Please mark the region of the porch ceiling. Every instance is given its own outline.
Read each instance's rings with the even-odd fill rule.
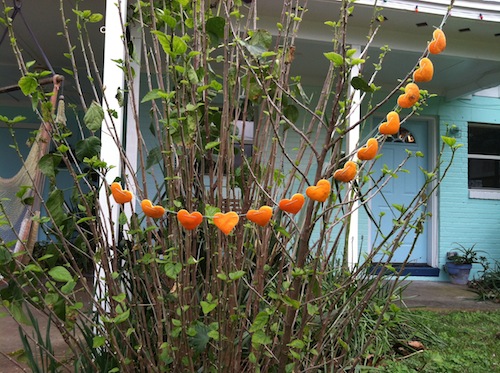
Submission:
[[[500,22],[451,16],[444,27],[449,42],[445,53],[433,57],[435,68],[435,77],[432,82],[426,84],[426,89],[450,99],[467,95],[482,89],[500,85]],[[442,16],[423,11],[418,12],[391,8],[382,11],[386,19],[370,53],[370,61],[376,62],[380,46],[388,44],[392,51],[387,57],[375,83],[383,87],[391,87],[413,67],[425,48],[434,28],[440,24]],[[307,13],[296,43],[296,56],[293,73],[302,76],[304,84],[316,85],[323,82],[328,63],[323,54],[331,49],[331,29],[323,23],[338,18],[339,0],[309,0]],[[69,60],[62,55],[67,49],[62,37],[57,35],[62,29],[62,21],[59,12],[59,1],[48,1],[41,4],[39,0],[22,0],[22,14],[38,39],[55,70],[60,72],[62,67],[70,67]],[[348,42],[360,45],[365,43],[369,20],[372,14],[372,7],[357,4],[353,15],[350,19]],[[15,84],[20,76],[15,60],[11,53],[8,36],[0,47],[0,87]],[[17,40],[28,60],[44,61],[21,17],[17,16],[14,23],[18,36]],[[99,30],[104,22],[89,25],[89,31],[93,37],[97,61],[102,61],[104,36]],[[282,1],[257,0],[260,15],[280,14]],[[19,92],[0,95],[0,104],[17,105],[23,97]],[[104,13],[105,1],[85,1],[82,6],[95,12]],[[262,16],[257,26],[276,31],[276,17]],[[68,17],[76,5],[76,0],[63,0]],[[500,12],[490,7],[484,11],[490,19],[497,19],[489,15],[496,15],[500,20]],[[379,4],[390,6],[390,0]],[[0,24],[0,36],[5,27]],[[73,43],[79,43],[73,33]],[[68,83],[64,89],[72,89]],[[70,23],[70,30],[76,25]],[[416,26],[423,23],[428,25]],[[83,66],[81,58],[79,64]]]

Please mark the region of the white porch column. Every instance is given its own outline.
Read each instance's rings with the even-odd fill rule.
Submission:
[[[126,153],[130,168],[125,170],[126,186],[132,192],[134,196],[137,196],[136,184],[134,177],[137,173],[138,149],[139,151],[138,136],[138,129],[139,123],[135,119],[135,114],[139,115],[140,81],[141,79],[140,70],[142,51],[142,46],[141,29],[136,25],[129,25],[131,41],[133,45],[134,55],[132,56],[131,67],[136,73],[130,88],[133,93],[129,92],[128,96],[127,105],[126,141]],[[124,211],[129,219],[132,215],[132,204],[124,204]]]
[[[124,60],[125,54],[125,48],[123,42],[122,24],[125,23],[127,0],[106,0],[103,78],[104,89],[102,101],[102,106],[105,116],[101,130],[101,160],[106,162],[108,166],[114,166],[106,173],[106,181],[108,185],[122,173],[122,165],[120,153],[120,148],[122,147],[124,111],[117,101],[116,96],[118,90],[123,92],[124,86],[124,73],[114,60]],[[118,229],[119,207],[112,198],[108,198],[108,189],[104,184],[99,191],[99,201],[101,218],[106,230],[106,240],[110,247],[113,243],[113,236],[118,239]],[[109,310],[109,303],[104,300],[106,292],[106,283],[104,279],[104,269],[109,263],[100,262],[98,266],[97,275],[95,280],[96,292],[96,298],[104,309]],[[111,117],[107,109],[113,110],[117,117]],[[108,252],[111,257],[113,252]],[[111,210],[111,215],[107,212]]]
[[[124,71],[113,61],[120,60],[124,60],[125,53],[125,49],[122,38],[123,37],[122,26],[125,22],[127,0],[106,0],[104,57],[103,74],[104,96],[102,101],[105,117],[101,131],[101,159],[110,166],[115,166],[106,174],[106,180],[109,185],[117,177],[121,175],[122,169],[122,164],[120,154],[120,149],[123,136],[123,127],[124,111],[115,98],[118,90],[124,91]],[[99,198],[103,220],[106,224],[108,233],[107,238],[108,243],[112,243],[112,230],[116,236],[118,233],[118,226],[119,206],[115,203],[108,205],[108,189],[104,187],[100,189]],[[116,118],[112,118],[108,113],[108,109],[112,109],[116,114]],[[111,221],[108,220],[108,208],[111,208]]]
[[[352,211],[350,217],[350,225],[348,241],[348,262],[351,269],[358,263],[359,255],[359,203],[354,195],[354,199],[352,202]],[[348,124],[350,128],[360,120],[360,102],[361,96],[359,90],[354,90],[349,84],[349,94],[352,98],[351,110],[349,114]],[[347,133],[346,138],[346,154],[353,154],[353,159],[355,162],[356,153],[355,153],[359,140],[359,126],[357,126]],[[352,67],[349,79],[351,79],[359,74],[359,66],[357,65]],[[359,45],[353,45],[352,48],[357,50],[356,55],[359,55],[361,48]],[[351,194],[347,197],[351,199]]]

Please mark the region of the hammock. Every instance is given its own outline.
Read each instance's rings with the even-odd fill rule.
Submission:
[[[36,217],[39,217],[41,204],[40,195],[44,182],[44,176],[41,172],[38,166],[39,161],[43,156],[47,154],[50,147],[50,140],[52,129],[50,123],[42,122],[35,140],[26,159],[23,160],[23,165],[16,175],[10,178],[0,178],[0,201],[3,211],[0,211],[0,215],[6,214],[8,224],[0,225],[0,239],[5,243],[17,241],[12,250],[14,253],[23,252],[31,253],[37,239],[38,227],[38,223]],[[54,87],[51,99],[53,110],[56,106],[57,96],[63,77],[59,75],[54,75],[53,80]],[[16,195],[21,187],[28,187],[29,196],[33,197],[33,203],[30,205],[24,205]]]

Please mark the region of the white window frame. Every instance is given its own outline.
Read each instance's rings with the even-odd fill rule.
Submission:
[[[469,173],[467,173],[468,177],[467,180],[468,184],[469,198],[478,199],[500,200],[500,189],[486,188],[469,188]],[[468,150],[468,159],[480,159],[500,161],[500,150],[498,155],[472,154]],[[469,130],[469,127],[474,125],[479,126],[497,126],[499,133],[500,131],[500,126],[495,124],[475,122],[469,122],[467,125],[467,130]],[[468,149],[471,148],[468,145]]]

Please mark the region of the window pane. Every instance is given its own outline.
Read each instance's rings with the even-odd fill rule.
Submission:
[[[496,160],[478,159],[470,158],[468,162],[468,171],[469,189],[485,188],[494,189],[500,189],[500,161]]]
[[[469,154],[496,155],[500,155],[500,125],[469,124],[468,129],[468,138]]]

